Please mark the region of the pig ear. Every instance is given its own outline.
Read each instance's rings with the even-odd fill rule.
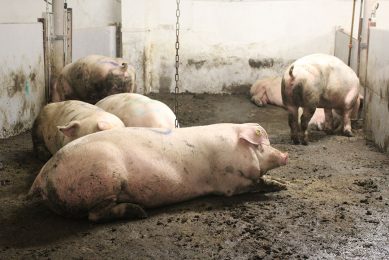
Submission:
[[[97,127],[99,131],[102,131],[111,129],[113,127],[112,124],[109,123],[105,121],[101,121],[97,122]]]
[[[252,127],[245,127],[241,129],[238,136],[240,137],[238,138],[245,140],[250,143],[255,145],[264,144],[269,144],[269,142],[267,134],[265,130],[259,126],[258,126],[254,128]]]
[[[80,127],[80,122],[78,121],[72,121],[67,124],[68,125],[62,126],[57,126],[58,130],[62,132],[65,136],[69,137],[73,137],[77,135],[76,134],[78,130]]]
[[[126,71],[128,67],[128,63],[124,62],[122,64],[122,70],[125,71]]]

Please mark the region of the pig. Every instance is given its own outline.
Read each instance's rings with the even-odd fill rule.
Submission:
[[[266,104],[270,104],[278,106],[287,109],[284,105],[282,100],[281,89],[281,76],[277,76],[273,77],[269,77],[258,80],[253,84],[250,90],[250,93],[252,97],[250,100],[258,106],[265,106]],[[324,114],[324,108],[317,108],[315,112],[310,120],[308,124],[308,129],[322,131],[325,119]],[[341,119],[338,113],[333,109],[334,126],[335,128],[339,127],[341,123]],[[302,108],[299,108],[298,113],[300,119],[302,112]]]
[[[281,76],[277,76],[273,77],[268,77],[258,80],[252,85],[250,89],[251,101],[255,103],[256,105],[260,106],[264,106],[267,104],[272,104],[280,107],[284,107],[281,94]]]
[[[308,130],[311,130],[324,131],[325,114],[323,108],[317,108],[314,113],[308,124]],[[341,127],[341,123],[342,119],[340,115],[334,110],[332,110],[333,118],[333,126],[335,130],[333,131],[339,131],[339,127]],[[302,112],[303,114],[303,109],[299,107],[298,112],[298,117],[301,118]],[[300,124],[300,119],[299,121]]]
[[[125,92],[135,92],[135,69],[129,65],[127,61],[122,58],[116,58],[99,55],[89,55],[65,66],[59,74],[51,90],[51,101],[56,102],[67,100],[79,100],[93,104],[94,104],[99,100],[109,95]]]
[[[262,176],[272,169],[287,164],[288,155],[272,147],[265,129],[255,123],[239,124],[223,123],[219,124],[172,129],[156,128],[130,127],[99,132],[78,139],[63,147],[44,165],[33,183],[28,195],[28,199],[40,198],[44,200],[53,211],[68,217],[88,217],[89,221],[99,222],[120,219],[143,218],[147,217],[146,209],[175,203],[210,194],[230,196],[246,192],[266,190],[268,185],[274,184],[282,190],[286,185],[271,179],[267,179]]]
[[[125,128],[124,124],[118,117],[103,110],[93,105],[77,100],[69,100],[67,101],[51,103],[42,108],[38,116],[35,120],[31,131],[32,135],[33,149],[38,158],[42,160],[46,160],[53,154],[66,144],[82,136],[96,132],[116,128]]]
[[[346,136],[353,136],[351,125],[351,115],[355,107],[359,107],[359,95],[360,87],[359,80],[354,71],[339,59],[331,55],[323,54],[313,54],[298,59],[287,68],[283,75],[281,85],[281,91],[283,102],[289,114],[288,121],[291,131],[291,138],[294,144],[308,144],[308,124],[315,112],[316,108],[323,108],[325,113],[324,130],[327,134],[332,134],[334,130],[332,109],[339,111],[342,119],[342,133]],[[298,121],[298,108],[303,107],[303,111],[299,125]]]
[[[97,102],[96,105],[104,110],[117,116],[122,120],[126,127],[143,127],[166,128],[175,128],[176,117],[173,111],[168,106],[163,103],[140,94],[132,93],[121,93],[119,94],[111,95]]]

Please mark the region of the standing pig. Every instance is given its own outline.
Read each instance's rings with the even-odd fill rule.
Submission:
[[[270,77],[261,79],[256,81],[252,86],[250,90],[251,98],[252,102],[261,107],[267,104],[270,104],[285,108],[282,100],[281,89],[281,77],[275,76],[277,77]],[[308,124],[308,128],[322,131],[323,129],[325,119],[324,112],[324,108],[317,108],[315,112],[310,120]],[[339,126],[341,120],[338,113],[333,109],[334,126],[335,128]],[[298,112],[298,116],[300,119],[302,112],[302,108],[299,108]]]
[[[275,77],[269,77],[258,80],[254,83],[250,89],[250,93],[252,97],[251,99],[255,104],[259,106],[263,106],[267,104],[272,104],[277,106],[284,107],[281,94],[281,79],[280,75]]]
[[[236,194],[266,188],[269,183],[264,182],[263,176],[268,170],[287,164],[288,154],[271,147],[266,131],[259,124],[216,124],[214,125],[170,129],[156,128],[127,128],[104,131],[83,137],[70,143],[57,152],[43,167],[32,185],[28,197],[41,196],[55,212],[72,217],[87,217],[92,221],[102,221],[121,218],[147,217],[144,208],[151,208],[187,200],[209,194],[214,194],[230,196]]]
[[[44,160],[48,158],[66,144],[82,136],[96,132],[124,126],[123,122],[117,117],[93,105],[81,101],[73,100],[58,102],[49,104],[44,107],[34,122],[32,130],[32,138],[34,151],[40,159]]]
[[[79,100],[94,104],[99,100],[109,95],[124,92],[135,92],[135,71],[133,67],[129,66],[128,62],[121,58],[115,58],[98,55],[89,55],[65,66],[59,75],[52,89],[52,101],[55,102],[72,99]]]
[[[304,57],[297,60],[288,67],[283,76],[281,86],[281,90],[283,102],[289,113],[289,125],[291,129],[291,138],[294,144],[308,144],[308,124],[317,107],[324,108],[325,117],[324,130],[328,133],[333,133],[333,118],[332,109],[339,111],[342,118],[343,127],[342,131],[345,136],[352,136],[351,121],[350,116],[355,105],[359,107],[359,80],[354,71],[345,64],[339,59],[333,56],[324,54],[313,54]],[[298,110],[299,106],[303,108],[301,119],[300,128],[298,121]]]
[[[127,127],[144,127],[167,128],[174,128],[176,117],[172,110],[168,106],[161,102],[147,97],[140,94],[130,93],[122,93],[109,96],[96,103],[97,106],[119,117]]]

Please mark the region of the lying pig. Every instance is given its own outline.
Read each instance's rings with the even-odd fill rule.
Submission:
[[[105,131],[82,137],[70,143],[57,152],[43,167],[32,185],[28,197],[32,198],[36,196],[43,198],[55,212],[72,217],[87,217],[92,221],[103,221],[121,218],[142,218],[147,216],[145,209],[174,203],[209,194],[214,194],[230,196],[236,194],[264,189],[270,182],[263,182],[263,176],[268,170],[287,164],[288,154],[271,147],[266,131],[259,124],[225,124],[170,129],[156,128],[127,128]]]
[[[97,106],[119,117],[127,127],[144,127],[167,128],[174,128],[176,117],[172,110],[168,106],[161,102],[139,94],[131,93],[122,93],[109,96],[96,103]]]
[[[294,144],[308,144],[308,123],[313,115],[317,107],[324,108],[325,117],[324,130],[328,133],[332,133],[334,129],[332,109],[339,111],[342,118],[343,129],[342,130],[343,134],[347,136],[352,136],[351,121],[351,116],[354,106],[359,106],[359,80],[354,71],[339,59],[333,56],[324,54],[312,54],[299,59],[290,65],[286,70],[283,76],[281,84],[281,90],[283,102],[289,113],[289,125],[291,129],[291,138]],[[303,112],[301,117],[300,128],[298,121],[298,108],[303,107]]]
[[[73,100],[58,102],[49,104],[44,107],[34,122],[32,130],[32,139],[34,152],[40,159],[45,160],[49,158],[53,154],[66,144],[82,136],[99,131],[115,128],[124,127],[123,122],[117,117],[93,105],[81,101]]]
[[[250,91],[251,99],[256,105],[260,106],[264,106],[267,104],[272,104],[277,106],[284,107],[281,94],[281,76],[276,76],[274,77],[269,77],[258,80],[251,86]]]
[[[128,64],[128,62],[121,58],[115,58],[98,55],[89,55],[65,66],[59,75],[52,89],[52,101],[55,102],[67,100],[71,99],[84,101],[89,103],[94,104],[99,100],[109,95],[125,92],[135,92],[135,71],[133,67]]]

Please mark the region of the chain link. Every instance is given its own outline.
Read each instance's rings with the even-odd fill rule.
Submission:
[[[175,102],[174,111],[176,116],[175,123],[175,127],[177,128],[179,127],[178,120],[178,101],[179,85],[178,87],[179,79],[179,33],[180,27],[179,27],[180,7],[180,0],[176,0],[177,5],[176,12],[176,40],[175,47],[176,51],[175,60],[175,70],[176,68],[175,77]]]

